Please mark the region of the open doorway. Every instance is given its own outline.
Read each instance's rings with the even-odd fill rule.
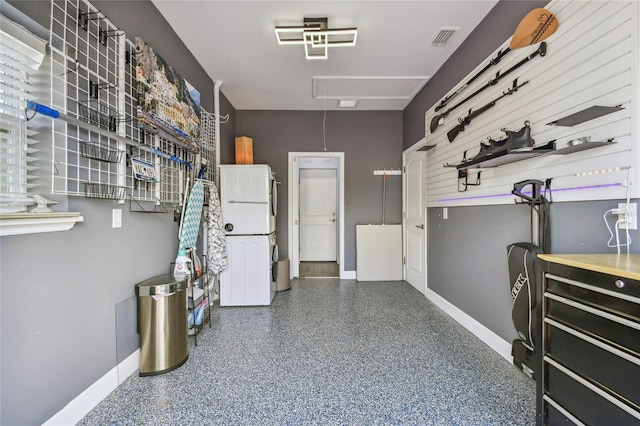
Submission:
[[[344,153],[306,152],[304,153],[289,153],[289,253],[291,261],[291,277],[344,277]]]

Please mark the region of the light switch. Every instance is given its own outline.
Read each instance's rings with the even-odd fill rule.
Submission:
[[[444,220],[448,219],[448,209],[447,207],[443,207],[443,212],[442,210],[443,218]]]
[[[121,228],[122,226],[122,209],[113,209],[112,212],[112,228]]]

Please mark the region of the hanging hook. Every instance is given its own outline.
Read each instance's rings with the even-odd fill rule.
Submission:
[[[100,43],[104,46],[106,46],[108,38],[115,37],[119,37],[125,34],[122,32],[118,30],[105,30],[101,28],[99,30],[99,39]]]
[[[229,114],[227,114],[224,116],[223,116],[219,114],[206,112],[206,114],[214,117],[220,119],[220,123],[223,124],[227,123],[229,120]]]
[[[82,29],[86,31],[88,27],[88,21],[91,20],[102,20],[107,18],[104,16],[98,16],[96,15],[101,15],[101,11],[91,12],[85,12],[79,11],[78,18],[78,24]]]
[[[80,65],[78,60],[76,58],[75,63],[75,67],[74,69],[70,69],[65,72],[61,74],[60,75],[60,76],[64,76],[65,75],[73,72],[74,73],[79,69]]]

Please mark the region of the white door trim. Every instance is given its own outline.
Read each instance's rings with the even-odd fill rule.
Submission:
[[[339,240],[338,247],[340,278],[345,279],[346,278],[344,267],[345,263],[344,258],[344,204],[344,185],[345,181],[344,170],[344,152],[288,152],[288,241],[289,255],[291,263],[290,272],[290,278],[299,277],[299,226],[297,225],[299,222],[298,214],[299,210],[299,169],[297,159],[308,157],[333,157],[338,159],[338,235]]]
[[[403,250],[405,250],[402,257],[406,258],[406,246],[407,248],[406,234],[404,230],[406,226],[406,213],[405,209],[406,191],[405,177],[404,175],[406,168],[406,160],[408,155],[426,146],[426,138],[423,138],[410,147],[403,151],[402,160],[403,171],[402,188],[403,210],[402,219],[403,227],[402,238]],[[426,201],[424,204],[425,229],[424,248],[425,263],[424,284],[424,289],[423,294],[427,295],[428,287],[428,274],[427,249],[428,247],[426,230],[427,226],[427,216]],[[406,269],[403,263],[403,279],[406,280]]]

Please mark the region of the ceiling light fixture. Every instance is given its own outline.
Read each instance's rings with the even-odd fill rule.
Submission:
[[[357,28],[348,28],[328,29],[328,18],[304,18],[302,26],[276,26],[275,31],[279,45],[285,45],[300,44],[304,45],[306,59],[328,59],[328,47],[356,46]]]
[[[355,99],[340,99],[338,102],[338,106],[341,108],[355,108],[359,100]]]

